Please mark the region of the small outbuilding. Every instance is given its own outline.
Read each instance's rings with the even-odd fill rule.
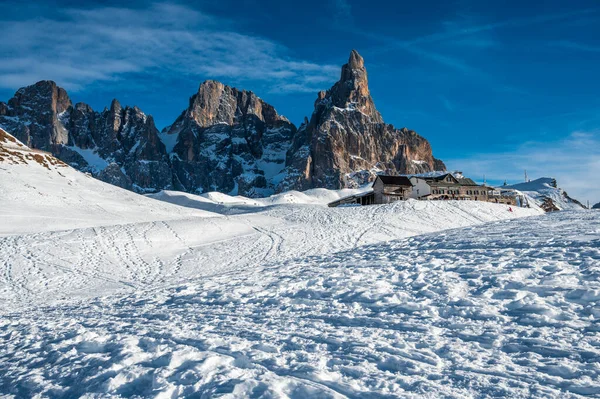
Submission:
[[[378,175],[372,186],[373,188],[375,204],[385,204],[410,198],[413,186],[410,180],[405,176],[396,176]]]
[[[361,205],[385,204],[410,198],[412,190],[412,185],[410,180],[405,176],[394,176],[378,175],[372,185],[372,189],[359,194],[349,196],[339,199],[328,204],[329,207],[335,207],[343,205],[350,205],[354,204]]]
[[[348,206],[349,205],[369,205],[374,204],[374,194],[373,189],[365,192],[357,194],[344,197],[337,200],[329,203],[327,207],[336,207],[344,205]]]

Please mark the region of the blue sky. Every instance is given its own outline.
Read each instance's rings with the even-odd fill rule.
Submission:
[[[118,98],[123,104],[136,105],[154,117],[160,129],[174,120],[204,79],[216,79],[236,87],[252,90],[297,124],[311,113],[317,90],[327,89],[338,79],[340,68],[354,47],[364,56],[375,102],[387,123],[416,130],[431,141],[436,156],[446,161],[449,168],[461,170],[479,180],[520,182],[525,168],[531,177],[554,176],[566,190],[583,200],[600,201],[600,188],[593,187],[600,174],[600,4],[596,1],[517,1],[485,2],[472,0],[410,2],[327,0],[297,2],[224,0],[217,2],[131,2],[31,1],[24,7],[18,2],[0,0],[2,33],[0,44],[0,99],[8,100],[19,87],[50,78],[67,89],[73,101],[87,102],[97,110],[109,105],[112,98]]]

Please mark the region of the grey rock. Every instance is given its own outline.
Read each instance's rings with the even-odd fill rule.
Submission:
[[[47,151],[51,151],[53,145],[60,144],[66,144],[68,140],[68,133],[64,125],[64,114],[71,106],[71,102],[65,90],[59,87],[53,81],[40,81],[34,85],[19,89],[7,103],[0,106],[0,123],[18,139],[29,147]]]
[[[175,184],[179,189],[190,192],[219,191],[253,197],[268,195],[275,192],[277,175],[285,166],[286,154],[296,130],[295,126],[284,117],[279,115],[274,108],[251,92],[236,89],[215,81],[206,81],[200,85],[198,92],[190,98],[189,106],[171,126],[163,131],[162,135],[170,141],[169,136],[176,135],[175,145],[171,154]]]
[[[97,178],[103,181],[128,190],[133,190],[132,180],[124,173],[119,165],[115,163],[111,163],[98,174]]]
[[[12,99],[6,103],[0,103],[0,123],[26,144],[32,148],[48,151],[61,160],[82,171],[91,173],[98,177],[103,172],[102,167],[107,164],[115,163],[125,171],[130,184],[123,183],[122,176],[115,180],[120,186],[124,185],[139,192],[149,192],[173,188],[170,162],[164,145],[161,141],[152,117],[146,115],[136,107],[123,107],[114,99],[110,108],[98,113],[87,104],[78,103],[73,106],[65,90],[50,81],[43,81],[17,91]],[[99,164],[88,162],[83,154],[92,154]],[[113,166],[108,172],[102,174],[102,178],[113,176],[115,171]]]

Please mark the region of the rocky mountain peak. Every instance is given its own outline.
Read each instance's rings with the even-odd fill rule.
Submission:
[[[116,113],[120,112],[122,108],[121,104],[120,103],[117,99],[113,99],[111,102],[110,109],[111,112]]]
[[[27,146],[48,151],[53,144],[66,144],[68,140],[68,135],[60,116],[73,105],[65,90],[52,81],[40,81],[33,85],[19,89],[6,105],[0,106],[1,111],[0,115],[7,117],[4,123],[5,127]],[[20,123],[26,120],[30,123]]]
[[[72,104],[70,99],[64,89],[60,87],[53,81],[40,81],[33,85],[22,88],[17,91],[14,96],[9,102],[10,108],[17,108],[23,104],[32,105],[39,109],[43,108],[48,112],[61,113],[67,110]]]
[[[364,60],[362,56],[357,52],[354,48],[351,52],[347,66],[352,69],[360,69],[364,68]]]
[[[122,107],[117,100],[113,100],[110,107],[101,112],[96,112],[89,105],[80,102],[73,106],[66,91],[51,81],[42,81],[32,85],[19,89],[6,105],[0,107],[0,124],[26,145],[32,148],[48,151],[61,160],[82,171],[89,172],[102,179],[111,182],[120,181],[119,185],[141,192],[154,191],[161,188],[172,188],[172,177],[165,147],[158,137],[158,132],[151,117],[146,116],[139,108]],[[119,166],[106,167],[113,163]],[[121,183],[129,180],[129,184]]]
[[[364,61],[356,50],[352,50],[348,62],[342,67],[340,80],[328,90],[319,92],[310,122],[300,127],[287,157],[287,176],[280,186],[280,191],[292,188],[300,190],[315,187],[338,188],[358,186],[374,179],[376,173],[405,174],[426,172],[434,170],[445,170],[444,164],[433,157],[430,143],[415,132],[406,128],[400,129],[385,123],[376,108],[368,87],[368,79]]]
[[[287,120],[286,118],[279,116],[273,107],[266,103],[251,91],[241,90],[228,86],[220,82],[212,80],[207,80],[201,84],[196,94],[190,99],[190,104],[186,113],[186,117],[195,121],[198,126],[203,128],[219,124],[224,124],[231,125],[251,115],[255,117],[259,120],[266,123],[273,123],[278,120]]]
[[[367,72],[365,67],[364,60],[356,50],[352,50],[348,62],[342,66],[340,79],[329,91],[319,93],[317,102],[321,102],[325,105],[330,102],[334,106],[343,110],[356,110],[370,118],[372,123],[383,123],[383,120],[379,112],[377,111],[369,90]]]
[[[275,190],[277,174],[285,167],[285,157],[296,128],[285,117],[278,115],[274,107],[263,101],[251,91],[239,90],[214,80],[208,80],[201,84],[196,94],[190,98],[189,106],[170,127],[166,128],[161,135],[164,142],[168,144],[174,171],[174,183],[184,191],[199,192],[218,190],[230,193],[252,196],[272,194]]]

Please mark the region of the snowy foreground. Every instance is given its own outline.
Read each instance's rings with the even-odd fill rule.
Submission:
[[[10,269],[4,273],[0,328],[0,390],[16,396],[98,396],[304,397],[562,397],[599,396],[600,383],[600,211],[566,212],[513,220],[503,220],[382,243],[382,236],[393,237],[415,233],[417,209],[441,204],[410,202],[393,207],[369,207],[335,210],[312,207],[275,207],[263,212],[190,222],[152,223],[7,237],[0,240],[0,261]],[[458,203],[448,203],[449,210],[421,211],[422,232],[458,220],[472,224],[486,212],[473,216]],[[248,228],[229,240],[217,220]],[[189,241],[203,232],[214,240],[211,246]],[[105,288],[118,292],[110,297],[78,299],[105,293]],[[370,217],[372,230],[358,225],[362,217]],[[168,279],[184,268],[185,282]],[[338,212],[356,212],[343,223]],[[506,213],[505,207],[483,204]],[[444,224],[432,216],[444,214]]]
[[[167,191],[147,198],[92,179],[42,153],[32,151],[6,134],[0,137],[0,345],[0,397],[252,397],[256,398],[509,397],[600,397],[600,212],[584,210],[542,215],[539,210],[468,201],[420,202],[412,200],[389,205],[330,209],[322,205],[351,191],[312,190],[302,193],[290,192],[258,200],[212,193],[201,196]]]

